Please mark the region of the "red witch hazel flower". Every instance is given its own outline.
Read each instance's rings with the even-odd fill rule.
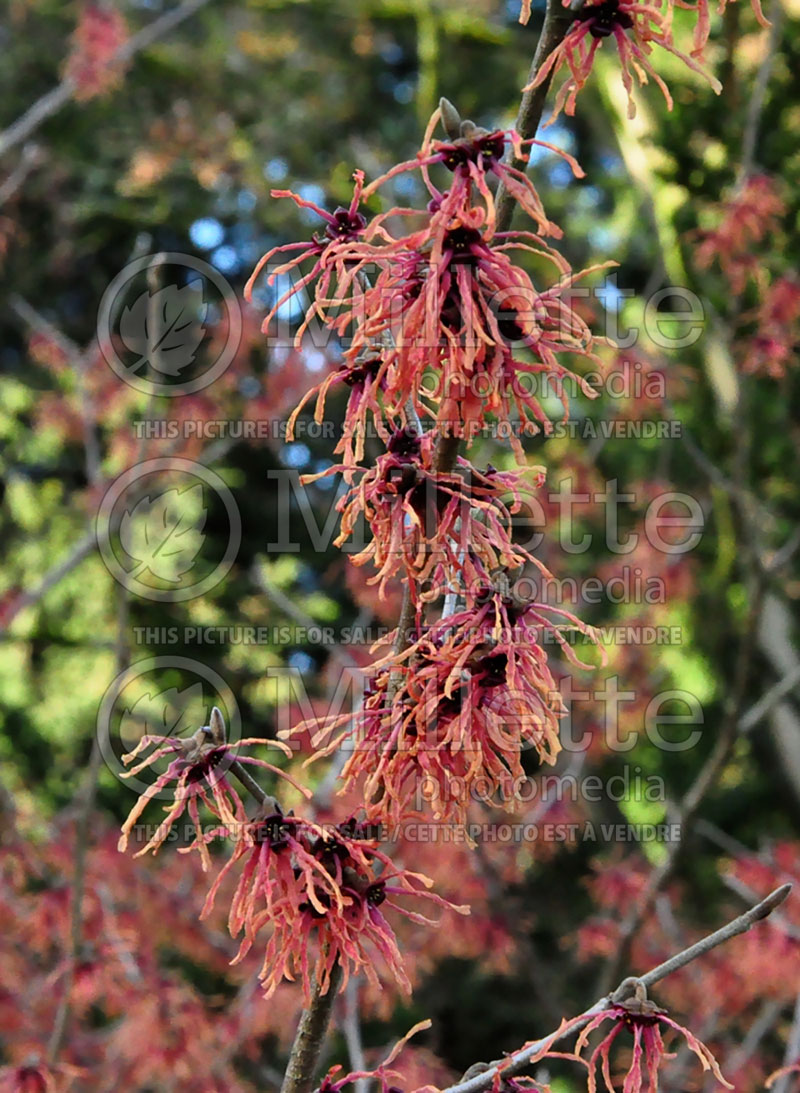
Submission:
[[[294,439],[297,419],[310,400],[316,399],[314,419],[318,424],[323,422],[327,395],[333,386],[344,385],[350,392],[345,413],[345,426],[341,437],[334,451],[343,455],[346,464],[360,463],[364,456],[364,441],[367,431],[367,419],[370,414],[378,436],[386,439],[388,434],[385,424],[380,398],[385,382],[383,377],[386,367],[379,350],[367,345],[363,350],[351,356],[335,371],[329,374],[321,384],[310,389],[291,413],[287,423],[287,439]],[[400,417],[404,426],[408,423],[403,413]]]
[[[403,991],[411,991],[397,943],[385,913],[389,908],[418,924],[438,924],[396,901],[409,897],[426,900],[440,907],[468,915],[469,908],[454,905],[429,891],[433,881],[421,874],[397,868],[378,847],[374,831],[351,820],[330,828],[277,811],[247,824],[229,859],[210,890],[201,918],[209,914],[222,881],[241,858],[245,863],[231,905],[228,923],[232,937],[244,933],[235,964],[250,950],[263,926],[270,928],[260,979],[269,996],[283,979],[301,979],[307,1002],[311,995],[312,977],[323,994],[330,990],[332,969],[338,964],[342,968],[344,986],[352,974],[362,971],[373,985],[380,988],[374,953],[378,954]],[[316,942],[316,960],[311,956]]]
[[[342,793],[357,784],[364,797],[367,816],[371,821],[396,825],[424,803],[439,820],[465,823],[469,802],[480,797],[491,803],[496,792],[513,801],[512,785],[525,775],[520,761],[524,750],[534,750],[541,762],[553,764],[561,748],[557,728],[565,709],[542,644],[542,631],[554,634],[574,663],[586,668],[567,644],[562,630],[577,630],[592,637],[590,630],[569,613],[536,603],[524,603],[484,585],[482,594],[472,596],[473,605],[432,625],[399,657],[393,654],[377,663],[359,711],[296,727],[295,732],[312,728],[314,747],[322,747],[309,761],[331,753],[350,740],[353,751],[341,772]]]
[[[778,232],[781,218],[785,215],[786,207],[774,180],[766,174],[750,176],[723,204],[721,220],[714,229],[697,231],[700,240],[694,252],[695,265],[703,271],[716,262],[735,295],[743,294],[750,280],[765,289],[765,263],[756,250]]]
[[[349,207],[339,207],[332,213],[288,190],[272,190],[271,196],[277,198],[289,197],[299,208],[313,210],[326,224],[322,237],[315,232],[310,241],[290,243],[274,247],[261,258],[246,285],[244,293],[246,300],[251,301],[255,284],[264,269],[277,254],[294,252],[292,259],[269,271],[268,284],[273,284],[278,277],[289,274],[309,259],[314,260],[310,269],[291,285],[278,299],[262,323],[262,331],[266,333],[270,324],[282,306],[303,290],[306,285],[318,278],[315,300],[295,338],[298,344],[306,327],[313,315],[320,311],[322,302],[328,295],[334,274],[340,278],[343,286],[348,286],[355,272],[346,268],[342,253],[343,245],[359,239],[367,227],[366,218],[358,210],[362,195],[364,176],[362,171],[356,171],[354,175],[355,183],[353,196]]]
[[[472,208],[447,217],[436,211],[425,230],[397,241],[398,250],[364,294],[363,319],[356,329],[347,359],[360,360],[382,344],[378,369],[385,413],[397,419],[410,401],[420,416],[435,416],[440,427],[471,442],[492,419],[508,425],[515,409],[529,434],[553,429],[541,403],[549,385],[563,395],[565,376],[590,399],[596,392],[558,360],[562,354],[584,357],[597,363],[591,331],[569,303],[570,290],[575,281],[598,267],[572,275],[563,259],[532,232],[502,233],[493,237],[482,208]],[[511,262],[508,253],[516,249],[532,252],[554,263],[560,276],[551,287],[537,291],[528,273]],[[349,407],[344,432],[363,430],[363,419]],[[516,429],[507,429],[519,461],[525,458]],[[341,335],[353,316],[344,311],[334,321]],[[569,407],[562,396],[565,417]]]
[[[175,756],[166,769],[140,797],[123,825],[118,847],[120,851],[124,851],[137,821],[150,801],[174,782],[173,803],[164,807],[167,814],[146,844],[136,853],[137,857],[150,851],[156,853],[167,837],[173,823],[187,808],[195,829],[195,838],[189,849],[196,848],[200,853],[204,869],[209,869],[210,863],[207,841],[203,836],[198,807],[200,801],[235,834],[247,818],[242,800],[226,776],[226,772],[234,761],[264,768],[286,780],[307,797],[311,794],[286,772],[264,760],[237,754],[240,747],[261,744],[277,747],[290,756],[292,750],[280,742],[255,738],[227,742],[223,714],[214,706],[209,725],[201,728],[188,739],[145,735],[133,751],[122,758],[127,765],[144,750],[154,744],[158,747],[121,777],[132,777],[164,756]]]
[[[599,1063],[606,1089],[611,1093],[615,1090],[611,1075],[609,1053],[614,1042],[624,1030],[632,1033],[634,1040],[633,1052],[622,1093],[641,1093],[646,1070],[647,1090],[651,1093],[658,1093],[658,1071],[663,1059],[674,1057],[666,1052],[662,1039],[661,1025],[676,1030],[685,1038],[688,1048],[700,1061],[704,1071],[709,1071],[718,1082],[730,1089],[735,1088],[725,1080],[712,1053],[692,1032],[667,1016],[667,1012],[648,999],[646,989],[641,980],[636,980],[633,995],[620,1002],[612,1002],[587,1024],[578,1038],[575,1049],[577,1055],[586,1047],[590,1034],[605,1022],[611,1020],[615,1025],[589,1056],[589,1093],[597,1093],[596,1069]]]
[[[721,91],[721,84],[704,70],[698,61],[678,49],[672,41],[670,12],[662,13],[657,5],[640,0],[600,0],[600,2],[584,4],[575,14],[575,20],[565,37],[540,67],[535,78],[525,90],[539,86],[564,67],[570,73],[557,93],[553,113],[547,124],[552,124],[563,108],[568,115],[574,115],[577,97],[590,76],[595,56],[604,39],[613,37],[620,59],[621,75],[628,97],[628,115],[634,117],[636,110],[633,94],[634,76],[643,87],[651,76],[662,91],[668,107],[672,109],[672,99],[666,84],[653,67],[650,57],[654,44],[673,54],[708,81],[718,95]]]
[[[742,368],[744,372],[767,376],[774,379],[782,378],[791,364],[797,361],[797,347],[800,342],[800,282],[795,276],[787,275],[776,280],[766,291],[757,312],[758,327],[752,339],[745,343],[744,356]]]
[[[543,471],[536,467],[534,485],[523,482],[519,472],[501,472],[492,467],[480,473],[465,460],[459,460],[457,473],[441,473],[434,470],[435,438],[431,432],[418,436],[406,430],[398,430],[389,438],[388,449],[368,470],[336,465],[319,474],[303,477],[304,484],[342,471],[347,479],[358,473],[360,480],[336,504],[342,514],[341,529],[335,545],[341,545],[353,533],[361,516],[367,519],[373,538],[366,548],[350,558],[355,566],[373,562],[378,572],[369,581],[378,584],[383,597],[386,582],[402,570],[413,579],[412,594],[417,595],[419,582],[428,581],[439,591],[449,586],[451,572],[465,570],[470,580],[500,568],[513,568],[533,559],[529,553],[511,542],[512,516],[520,510],[522,495],[544,481]]]
[[[444,97],[431,117],[420,150],[415,159],[401,163],[370,184],[364,191],[365,199],[392,178],[409,170],[420,169],[432,196],[431,211],[440,211],[445,219],[471,205],[474,185],[486,207],[488,228],[494,232],[495,216],[494,198],[488,184],[487,176],[494,176],[536,223],[541,234],[557,237],[562,235],[561,229],[547,218],[543,205],[532,181],[524,172],[504,161],[506,150],[510,145],[517,159],[526,160],[525,146],[538,145],[566,159],[577,178],[585,174],[575,160],[561,149],[549,143],[533,139],[523,140],[515,129],[488,131],[467,119],[462,120],[457,109]],[[443,164],[452,174],[452,184],[444,194],[431,183],[428,169],[435,164]],[[447,141],[433,140],[433,133],[440,120],[448,137]]]

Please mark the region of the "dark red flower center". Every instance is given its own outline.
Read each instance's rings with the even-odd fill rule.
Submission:
[[[626,30],[633,26],[633,20],[627,12],[620,10],[619,0],[604,0],[600,3],[588,6],[578,15],[578,22],[590,22],[589,33],[596,38],[603,38],[611,35],[616,27]]]
[[[385,882],[379,881],[372,884],[367,888],[365,896],[368,903],[374,906],[378,906],[386,900]]]
[[[505,150],[505,134],[500,130],[480,136],[460,139],[450,144],[441,144],[439,150],[442,155],[442,161],[447,168],[454,171],[471,163],[479,164],[485,167],[490,167],[502,158]]]
[[[325,236],[332,241],[347,241],[357,238],[366,227],[367,222],[365,217],[360,213],[351,214],[347,208],[339,206],[333,214],[333,221],[329,223],[325,230]]]
[[[214,749],[209,752],[198,761],[193,763],[186,780],[188,784],[195,784],[207,778],[211,771],[221,763],[227,753],[227,748],[223,746]]]
[[[289,828],[282,815],[275,813],[258,824],[253,833],[253,838],[257,845],[267,844],[272,850],[283,850],[288,844],[288,834]]]

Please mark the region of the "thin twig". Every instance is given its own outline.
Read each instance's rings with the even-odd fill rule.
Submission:
[[[351,1072],[362,1072],[366,1070],[366,1065],[360,1026],[358,1002],[358,980],[354,977],[350,977],[344,992],[344,1001],[345,1005],[342,1026],[349,1057],[349,1067]],[[368,1079],[360,1078],[354,1084],[354,1093],[368,1093],[370,1083]]]
[[[800,684],[800,664],[794,670],[786,675],[769,689],[741,718],[738,725],[739,731],[746,734],[753,730],[764,717],[768,715],[781,700]]]
[[[20,160],[17,165],[0,186],[0,206],[6,203],[19,189],[25,181],[28,175],[41,163],[43,158],[41,148],[33,142],[24,146]]]
[[[784,1058],[784,1066],[791,1066],[800,1059],[800,992],[796,1001],[792,1025],[787,1042]],[[785,1075],[779,1079],[772,1088],[772,1093],[789,1093],[793,1075]]]
[[[18,615],[22,610],[39,602],[50,589],[56,585],[92,553],[96,545],[96,537],[94,531],[89,531],[75,544],[70,552],[65,558],[46,573],[37,586],[20,594],[14,605],[14,616]],[[0,624],[0,632],[6,630],[12,619]]]
[[[25,323],[58,346],[70,363],[76,376],[81,410],[84,440],[86,475],[89,485],[96,485],[100,478],[101,455],[97,432],[97,425],[95,408],[87,380],[90,350],[83,350],[70,338],[18,294],[13,294],[9,300],[10,306]]]
[[[742,140],[742,155],[738,179],[740,183],[746,179],[753,169],[757,142],[766,100],[766,94],[783,28],[784,12],[784,4],[779,2],[772,5],[770,11],[771,25],[766,53],[759,69],[749,102]]]
[[[627,963],[633,939],[651,908],[655,898],[672,877],[687,843],[687,834],[707,794],[717,782],[735,748],[739,735],[739,724],[754,656],[765,588],[764,573],[758,573],[753,600],[739,648],[734,672],[733,687],[718,737],[712,750],[679,805],[675,822],[679,825],[680,837],[669,845],[664,860],[650,874],[644,888],[623,922],[614,952],[603,972],[599,986],[600,992],[606,992],[619,975],[622,967]]]
[[[769,916],[773,910],[787,898],[792,886],[787,884],[775,890],[767,897],[723,927],[683,950],[637,979],[648,988],[729,940],[749,930],[753,925]],[[479,1093],[490,1086],[496,1075],[501,1071],[504,1077],[517,1075],[525,1069],[533,1058],[543,1050],[558,1042],[562,1037],[556,1032],[530,1043],[520,1051],[512,1054],[506,1059],[494,1061],[486,1070],[465,1081],[459,1082],[446,1088],[442,1093]],[[590,1019],[608,1006],[612,998],[606,994],[581,1015],[580,1019],[570,1023],[569,1034],[584,1028]]]

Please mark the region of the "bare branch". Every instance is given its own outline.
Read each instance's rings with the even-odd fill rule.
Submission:
[[[342,1026],[349,1057],[349,1067],[351,1072],[362,1072],[366,1070],[366,1066],[360,1025],[358,1003],[358,981],[352,977],[348,982],[344,992],[344,998],[345,1008]],[[368,1093],[369,1087],[369,1079],[360,1078],[354,1082],[354,1093]]]
[[[89,844],[91,815],[93,811],[102,756],[99,735],[95,733],[83,785],[79,795],[75,835],[74,864],[71,891],[69,952],[63,983],[63,991],[55,1016],[47,1051],[47,1059],[51,1065],[56,1062],[64,1044],[69,1016],[76,966],[79,962],[83,945],[83,903],[85,894],[86,866]],[[118,586],[116,670],[122,672],[129,659],[127,634],[128,620],[128,592],[122,586]]]

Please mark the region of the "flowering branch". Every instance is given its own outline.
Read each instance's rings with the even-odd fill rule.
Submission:
[[[638,983],[648,988],[729,940],[749,930],[753,925],[769,916],[788,896],[792,885],[785,884],[732,921],[639,977],[627,977],[615,991],[602,997],[579,1017],[548,1036],[529,1043],[521,1050],[504,1059],[491,1062],[486,1070],[446,1088],[442,1093],[479,1093],[488,1088],[500,1073],[504,1078],[520,1074],[537,1055],[557,1042],[565,1035],[582,1029],[611,1003],[618,1002]]]

